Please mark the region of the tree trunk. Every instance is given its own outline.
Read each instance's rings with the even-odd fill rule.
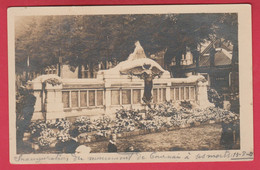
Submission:
[[[79,64],[78,67],[78,78],[82,78],[82,64]]]
[[[196,64],[196,67],[194,73],[195,71],[195,75],[197,75],[199,67],[199,60],[200,52],[199,51],[195,49],[196,50],[192,50],[191,52],[193,56],[193,64],[197,63]]]
[[[181,65],[182,53],[180,52],[176,54],[176,56],[175,60],[176,58],[175,62],[176,60],[175,73],[174,74],[176,78],[180,78],[181,76]]]
[[[240,109],[239,102],[239,82],[238,65],[238,44],[236,43],[234,43],[233,46],[232,60],[231,69],[231,101],[231,111],[232,111],[239,114],[239,107]]]
[[[238,92],[239,88],[238,90],[239,81],[238,79],[239,77],[237,76],[238,72],[238,44],[236,43],[234,43],[233,46],[232,58],[231,71],[231,92],[234,93]]]

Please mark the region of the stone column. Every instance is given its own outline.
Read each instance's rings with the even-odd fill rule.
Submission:
[[[62,96],[62,84],[58,85],[52,85],[48,83],[46,83],[46,85],[45,89],[47,93],[45,107],[46,114],[46,118],[47,120],[49,119],[64,118],[65,116],[63,109]]]
[[[209,106],[214,106],[214,104],[210,103],[208,100],[207,87],[208,83],[207,81],[205,82],[199,81],[197,85],[197,99],[198,105],[202,108],[211,107]]]
[[[105,114],[109,114],[111,109],[110,106],[111,108],[111,90],[110,86],[111,88],[111,83],[107,82],[105,82],[105,89],[104,87],[105,91],[105,94],[104,92],[105,98]]]
[[[170,89],[171,85],[171,82],[167,82],[166,93],[166,101],[170,101],[171,99],[171,93]]]
[[[44,119],[43,112],[42,114],[43,110],[43,98],[42,83],[40,81],[36,81],[34,82],[30,82],[29,85],[33,91],[33,95],[36,97],[36,101],[34,107],[34,111],[33,115],[32,120]]]

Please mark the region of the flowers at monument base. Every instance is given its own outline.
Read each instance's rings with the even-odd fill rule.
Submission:
[[[106,138],[112,133],[110,131],[106,130],[98,130],[94,135],[97,140],[104,139],[102,138]]]
[[[118,133],[125,132],[133,131],[135,130],[136,122],[137,121],[127,118],[123,118],[125,119],[116,119],[115,122],[114,127],[113,125],[112,130],[114,133]]]
[[[115,119],[111,119],[109,116],[105,115],[95,119],[91,119],[86,116],[77,117],[74,123],[67,119],[58,119],[54,121],[39,121],[31,123],[30,128],[31,137],[34,137],[34,142],[39,144],[42,147],[47,147],[56,142],[65,142],[71,138],[69,134],[69,129],[76,128],[79,130],[80,134],[85,136],[86,142],[91,142],[98,140],[108,139],[110,134],[115,133],[122,136],[126,132],[135,133],[141,130],[147,130],[150,132],[156,131],[161,129],[176,128],[183,128],[200,125],[202,123],[211,123],[222,122],[227,123],[239,122],[239,115],[223,109],[215,107],[211,107],[203,109],[197,108],[192,109],[183,107],[176,107],[176,104],[168,102],[157,105],[152,109],[147,110],[146,112],[136,110],[123,108],[117,111]]]
[[[47,124],[43,121],[41,120],[37,120],[39,121],[33,122],[29,125],[29,130],[31,134],[31,138],[38,137],[39,137],[41,132],[47,128]]]
[[[69,140],[70,139],[69,130],[67,129],[59,131],[58,130],[56,137],[57,135],[57,141],[61,142],[65,142]]]
[[[61,130],[65,129],[69,129],[72,124],[70,121],[64,118],[60,118],[62,119],[57,119],[55,125],[55,127]]]
[[[38,142],[41,147],[51,146],[49,145],[53,143],[56,142],[56,138],[57,134],[51,129],[47,128],[48,129],[45,129],[40,133],[40,137],[38,137]]]
[[[121,120],[122,119],[129,119],[133,120],[138,121],[142,119],[142,115],[141,115],[139,110],[129,109],[125,109],[123,108],[119,110],[116,112],[116,118]]]
[[[75,126],[76,126],[80,133],[90,132],[96,130],[96,128],[92,121],[91,121],[89,117],[85,116],[80,116],[79,118],[78,116],[73,124]]]
[[[77,117],[74,123],[74,125],[81,125],[90,124],[91,122],[89,117],[85,116],[79,116],[81,117]]]

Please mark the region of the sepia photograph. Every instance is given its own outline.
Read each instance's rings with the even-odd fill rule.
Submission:
[[[252,89],[251,18],[250,13],[251,7],[247,5],[214,5],[185,5],[179,6],[167,5],[165,6],[51,7],[10,8],[8,12],[9,76],[10,157],[11,162],[17,164],[36,163],[147,162],[172,162],[253,160],[253,132]]]

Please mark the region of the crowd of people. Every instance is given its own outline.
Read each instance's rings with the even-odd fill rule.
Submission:
[[[70,134],[71,138],[67,141],[65,142],[61,142],[57,143],[55,147],[57,152],[64,153],[87,154],[91,152],[91,148],[85,145],[85,138],[82,136],[78,134],[80,134],[78,130],[76,129],[72,129],[74,130],[70,130]],[[232,124],[222,123],[222,132],[221,136],[220,143],[225,149],[231,149],[239,139],[239,132],[237,129],[238,127],[234,124]],[[111,134],[107,145],[107,150],[105,150],[109,153],[114,153],[118,152],[117,141],[117,135],[115,134]],[[124,150],[124,152],[140,152],[140,150],[133,147],[135,146],[131,145]],[[182,148],[176,148],[176,147],[171,149],[171,151],[180,151],[184,149]]]
[[[69,131],[71,138],[67,141],[63,142],[59,142],[55,145],[56,151],[63,153],[71,153],[82,154],[86,154],[91,152],[91,148],[85,145],[85,139],[84,137],[79,135],[80,134],[78,130],[76,129],[74,129]],[[117,143],[116,145],[117,140],[117,136],[116,134],[112,134],[110,135],[110,139],[108,142],[107,148],[107,152],[111,153],[115,153],[118,152]],[[138,149],[136,149],[131,145],[125,149],[125,152],[140,152],[140,150]]]

